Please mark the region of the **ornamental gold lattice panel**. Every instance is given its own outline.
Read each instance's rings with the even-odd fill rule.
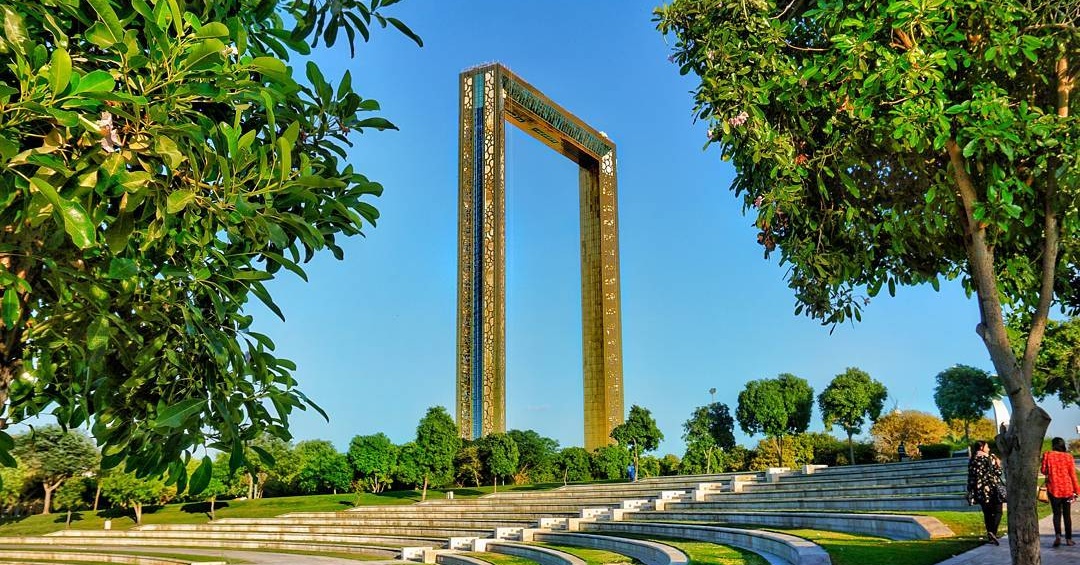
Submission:
[[[456,386],[458,427],[462,437],[470,439],[505,430],[505,126],[506,120],[579,165],[581,230],[584,402],[584,447],[590,450],[611,443],[610,431],[623,421],[623,403],[617,209],[616,157],[614,144],[498,63],[465,70],[460,76],[458,341]]]

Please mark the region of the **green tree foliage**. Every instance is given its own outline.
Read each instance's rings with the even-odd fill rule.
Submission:
[[[564,484],[570,482],[585,482],[593,480],[591,457],[590,453],[583,448],[575,446],[564,448],[560,451],[556,459],[556,469]]]
[[[1037,398],[1043,400],[1050,396],[1056,396],[1064,408],[1073,405],[1080,407],[1080,317],[1074,317],[1063,322],[1054,320],[1048,320],[1043,345],[1039,352],[1033,373],[1033,390]],[[1010,320],[1010,337],[1017,355],[1023,354],[1018,348],[1026,339],[1026,335],[1021,333],[1015,320]]]
[[[639,461],[640,466],[637,471],[638,476],[643,477],[655,477],[661,475],[661,460],[655,456],[645,455],[640,458]]]
[[[628,467],[632,460],[632,456],[628,449],[621,444],[598,447],[590,455],[591,476],[595,479],[610,480],[626,478]]]
[[[30,479],[33,483],[41,485],[44,493],[43,515],[50,513],[52,495],[65,481],[83,474],[96,468],[99,460],[99,454],[92,441],[83,433],[75,431],[66,431],[56,425],[46,425],[15,436],[13,453],[26,467]]]
[[[66,512],[65,528],[70,528],[73,511],[78,509],[85,504],[85,499],[88,488],[88,480],[84,477],[76,477],[64,482],[56,491],[52,501],[53,507],[57,510]]]
[[[453,460],[461,442],[455,422],[443,406],[430,407],[418,424],[415,443],[417,467],[423,477],[422,500],[426,500],[426,495],[429,484],[440,486],[450,483],[453,479]]]
[[[140,478],[133,472],[126,472],[119,468],[114,468],[104,472],[99,481],[102,495],[118,506],[132,509],[135,515],[136,524],[141,524],[144,504],[164,504],[173,498],[176,494],[176,486],[168,486],[163,479],[155,477]]]
[[[373,435],[359,436],[352,437],[347,454],[350,467],[357,479],[362,482],[364,488],[374,493],[381,493],[389,486],[397,456],[397,448],[384,433],[378,433]]]
[[[663,438],[663,434],[659,429],[650,411],[637,405],[632,405],[626,421],[613,429],[609,436],[630,452],[635,468],[640,469],[639,460],[641,453],[652,451],[659,447],[659,443]]]
[[[383,190],[344,161],[351,133],[395,128],[387,119],[372,116],[380,104],[355,92],[348,71],[333,87],[312,62],[302,70],[289,63],[291,55],[307,55],[320,38],[329,46],[343,30],[352,45],[358,33],[366,42],[371,24],[391,25],[420,42],[401,22],[381,14],[380,0],[331,2],[292,0],[190,2],[131,0],[2,0],[0,46],[0,216],[0,262],[0,403],[11,423],[48,411],[71,429],[89,421],[109,468],[125,460],[127,466],[153,476],[166,471],[183,488],[187,461],[198,445],[242,454],[243,444],[265,431],[286,439],[289,413],[313,405],[296,387],[293,362],[274,356],[271,338],[255,332],[244,305],[255,298],[282,316],[264,284],[283,269],[307,278],[301,266],[322,250],[342,258],[339,240],[374,224],[378,214],[368,201]]]
[[[455,455],[454,462],[455,483],[460,486],[465,486],[470,483],[474,486],[481,486],[482,478],[484,471],[484,465],[480,455],[480,449],[476,442],[468,441],[463,441],[461,446]]]
[[[763,434],[776,441],[777,462],[779,466],[783,466],[783,437],[787,435],[803,433],[809,425],[813,402],[813,390],[805,380],[791,374],[785,373],[774,379],[765,379],[748,381],[739,395],[736,417],[741,429],[748,434]]]
[[[662,476],[673,476],[679,474],[679,472],[681,461],[677,455],[668,453],[659,459],[660,469],[659,474]]]
[[[219,453],[214,459],[205,479],[206,485],[200,492],[187,498],[194,500],[205,500],[209,506],[210,520],[216,520],[216,502],[220,497],[237,494],[246,489],[246,485],[241,484],[236,479],[236,474],[230,472],[229,461],[229,454]],[[188,474],[192,476],[192,481],[196,480],[200,473],[207,473],[206,469],[199,469],[204,463],[193,459],[188,465]]]
[[[491,478],[495,493],[500,478],[512,477],[518,469],[519,461],[519,453],[517,445],[512,437],[505,433],[493,433],[484,437],[478,442],[480,459],[483,461],[485,469]]]
[[[1080,48],[1080,6],[1073,0],[865,0],[859,1],[677,0],[656,10],[659,30],[674,37],[674,59],[683,74],[695,73],[702,81],[694,94],[696,116],[710,123],[709,138],[734,165],[737,173],[732,189],[753,217],[766,255],[778,251],[797,301],[796,309],[829,324],[861,318],[864,305],[881,290],[957,278],[978,297],[978,332],[1009,395],[1014,416],[1001,445],[1018,497],[1010,497],[1009,528],[1014,563],[1039,562],[1035,499],[1039,444],[1050,418],[1033,400],[1033,373],[1049,313],[1055,302],[1073,316],[1080,307],[1080,215],[1075,214],[1080,184],[1080,130],[1074,93]],[[1020,357],[1015,354],[1002,318],[1005,307],[1019,314],[1026,337]]]
[[[833,466],[853,464],[870,464],[875,462],[875,454],[873,442],[855,442],[851,445],[828,433],[818,432],[808,432],[801,435],[803,441],[808,442],[813,451],[812,463]]]
[[[297,487],[300,494],[320,494],[344,492],[349,492],[352,476],[347,457],[336,450],[332,443],[326,440],[307,440],[298,443],[295,450],[300,463],[297,478]]]
[[[869,374],[855,367],[849,367],[845,372],[836,376],[818,397],[818,403],[826,429],[831,429],[834,424],[838,425],[847,433],[850,461],[854,465],[855,459],[853,436],[861,432],[866,419],[874,422],[880,415],[888,393],[886,387],[878,381],[872,379]]]
[[[964,441],[968,443],[970,436],[970,423],[983,418],[986,411],[991,408],[993,399],[1000,396],[1000,388],[993,377],[985,371],[974,367],[958,364],[939,373],[936,377],[936,385],[934,391],[934,400],[944,420],[960,420],[965,422]]]
[[[879,461],[898,461],[898,447],[903,442],[907,456],[919,457],[918,445],[940,443],[948,433],[948,426],[939,418],[927,413],[911,410],[896,410],[879,418],[870,430]]]
[[[791,469],[798,469],[803,465],[812,463],[814,455],[813,441],[804,434],[785,435],[779,439],[769,438],[762,439],[752,451],[746,465],[748,471],[761,471],[771,467],[785,467]]]
[[[735,446],[735,441],[733,432],[734,422],[727,405],[718,402],[714,402],[707,405],[696,408],[689,419],[683,425],[684,431],[683,438],[686,443],[686,454],[683,459],[704,460],[704,469],[694,469],[693,473],[710,473],[721,470],[717,464],[723,451]]]
[[[555,459],[559,449],[559,444],[557,440],[542,436],[534,430],[509,430],[508,434],[514,441],[517,446],[519,453],[518,469],[514,473],[516,483],[535,483],[550,482],[555,480]]]
[[[263,433],[248,443],[244,466],[239,472],[245,476],[249,499],[259,499],[265,495],[274,496],[292,495],[297,492],[296,482],[300,469],[300,461],[291,443],[268,433]]]
[[[394,469],[393,475],[395,483],[408,488],[418,488],[425,483],[427,477],[420,461],[420,452],[416,442],[409,442],[400,446],[397,460]]]
[[[30,476],[26,466],[17,461],[15,466],[10,467],[0,466],[0,513],[11,514],[21,504],[25,492],[30,486]]]

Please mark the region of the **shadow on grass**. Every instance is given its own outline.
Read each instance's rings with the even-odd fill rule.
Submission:
[[[211,513],[211,504],[207,501],[183,504],[180,508],[180,511],[187,513],[200,513],[205,514],[209,517]],[[228,501],[217,501],[214,505],[215,512],[224,508],[230,507]]]
[[[53,523],[64,524],[68,524],[69,522],[67,512],[57,513],[55,520],[54,518]],[[70,519],[71,524],[72,523],[83,520],[83,514],[80,512],[72,512]]]

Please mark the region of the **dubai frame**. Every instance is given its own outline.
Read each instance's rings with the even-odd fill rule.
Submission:
[[[623,421],[623,400],[615,145],[609,140],[498,63],[467,69],[460,74],[458,343],[456,380],[457,418],[460,436],[469,439],[505,431],[505,295],[505,124],[506,120],[579,165],[583,358],[584,378],[584,447],[589,450],[611,443],[610,431]]]

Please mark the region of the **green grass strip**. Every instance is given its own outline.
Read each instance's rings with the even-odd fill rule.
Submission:
[[[656,542],[672,546],[684,552],[689,558],[692,565],[768,565],[768,561],[760,555],[749,550],[715,543],[678,538],[628,533],[605,533],[601,534]]]
[[[583,560],[589,565],[612,565],[624,563],[635,563],[636,561],[631,557],[610,551],[548,543],[532,543],[535,545],[564,552],[575,556]]]
[[[467,552],[462,555],[474,557],[486,561],[495,565],[537,565],[534,561],[524,558],[516,556],[487,552]]]

